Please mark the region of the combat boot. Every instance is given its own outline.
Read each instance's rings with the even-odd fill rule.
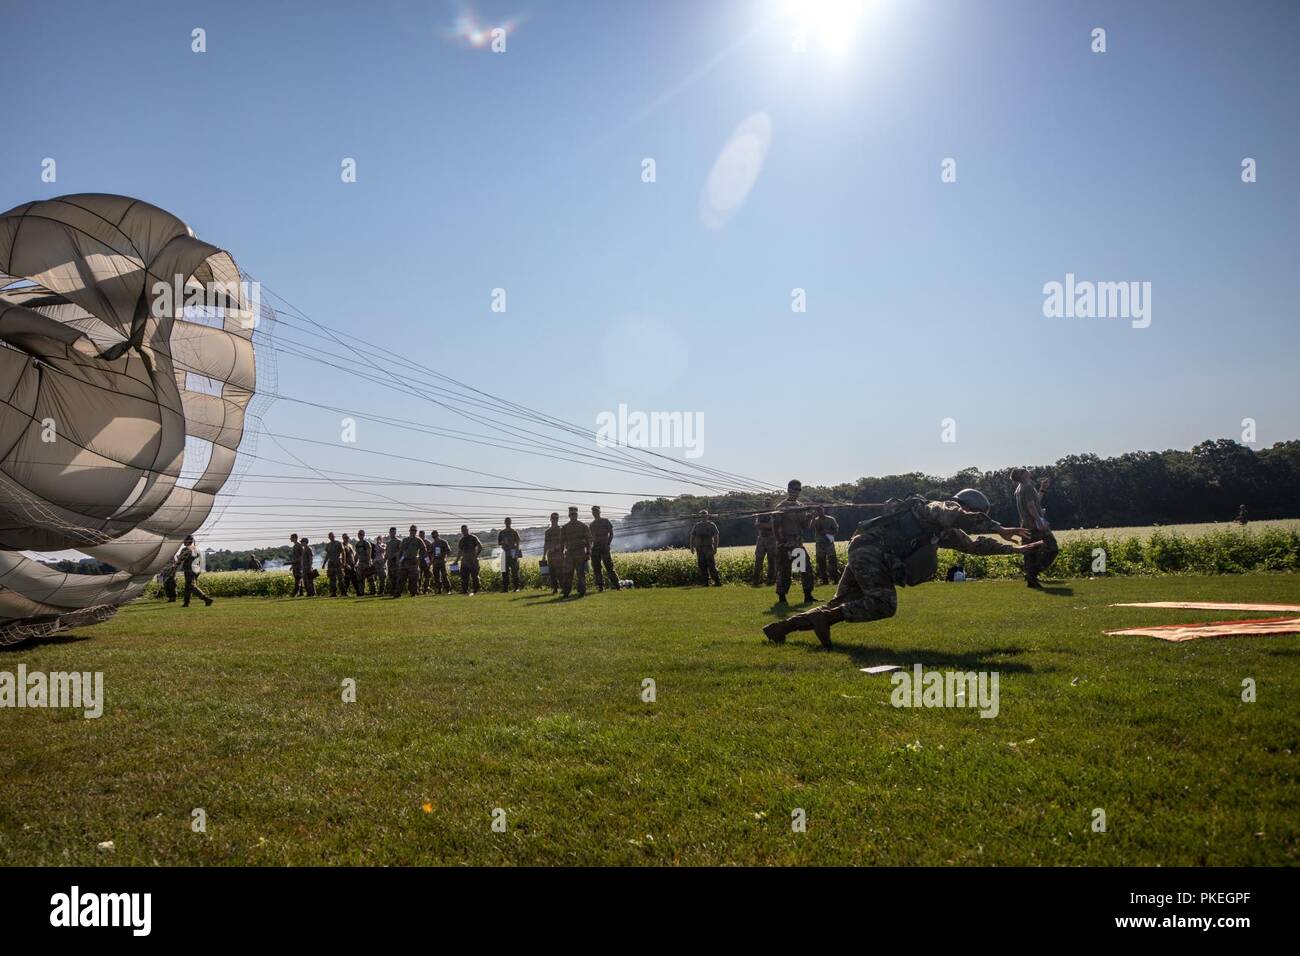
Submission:
[[[762,630],[765,635],[766,639],[778,644],[784,644],[787,634],[796,629],[793,619],[785,619],[772,622],[764,626]]]

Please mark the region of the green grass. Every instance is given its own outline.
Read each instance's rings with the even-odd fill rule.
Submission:
[[[0,653],[0,670],[98,670],[105,674],[106,708],[98,721],[68,711],[0,709],[0,863],[13,864],[1296,864],[1300,800],[1296,785],[1300,637],[1213,640],[1177,645],[1151,639],[1103,636],[1105,627],[1211,619],[1217,613],[1108,608],[1111,602],[1146,600],[1300,601],[1300,577],[1279,575],[1071,580],[1044,594],[1011,582],[932,584],[902,592],[898,617],[835,629],[840,647],[827,653],[801,633],[782,648],[760,642],[758,627],[771,619],[771,593],[742,587],[630,591],[555,603],[548,593],[383,600],[227,599],[208,609],[144,601],[68,638]],[[874,663],[917,663],[933,668],[1000,672],[1000,715],[983,720],[971,709],[893,709],[890,679],[857,671]],[[1249,676],[1258,684],[1258,702],[1242,703],[1240,684]],[[357,703],[341,702],[342,679],[356,679]],[[207,810],[207,833],[189,829],[195,807]],[[791,832],[793,809],[807,810],[807,833]],[[640,700],[644,677],[657,681],[657,702]],[[1092,810],[1107,814],[1107,833],[1091,832]],[[506,809],[506,833],[490,828],[495,807]]]

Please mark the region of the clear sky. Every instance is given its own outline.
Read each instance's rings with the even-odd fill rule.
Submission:
[[[779,0],[511,0],[472,7],[481,27],[511,23],[504,54],[467,43],[454,30],[466,7],[436,0],[288,3],[0,2],[8,120],[0,145],[0,206],[85,190],[133,195],[172,211],[310,317],[503,397],[593,429],[600,413],[619,408],[703,414],[703,464],[772,482],[833,483],[871,474],[1049,462],[1065,454],[1187,447],[1207,437],[1240,437],[1242,418],[1256,419],[1259,446],[1299,436],[1297,282],[1300,278],[1300,3],[867,0],[831,22]],[[280,401],[266,411],[264,430],[327,444],[282,443],[315,467],[434,482],[469,480],[463,472],[386,457],[400,453],[561,487],[672,494],[687,487],[359,421],[358,446],[340,446],[340,414]],[[245,479],[208,541],[221,545],[279,542],[289,530],[406,523],[410,510],[320,483],[274,486]],[[277,393],[449,427],[465,424],[434,405],[374,386],[372,368],[344,371],[276,354]],[[1044,317],[1044,285],[1070,273],[1082,280],[1150,282],[1151,325],[1138,330],[1126,319]],[[474,492],[384,488],[401,502],[446,503],[449,514],[534,513],[570,503],[522,503]],[[710,179],[735,206],[721,217],[702,210]],[[633,497],[570,495],[620,511]],[[506,289],[507,312],[491,312],[492,289]],[[57,160],[57,183],[41,182],[44,158]],[[1242,183],[1243,158],[1256,160],[1258,182]],[[306,502],[335,509],[318,519],[295,509]],[[206,30],[207,53],[191,52],[193,29]],[[342,159],[356,159],[357,182],[342,182]],[[1091,52],[1095,27],[1106,29],[1106,53]],[[794,288],[806,290],[807,312],[791,311]],[[956,160],[956,183],[940,181],[945,158]],[[287,457],[262,434],[257,454]],[[942,441],[943,419],[955,419],[956,442]],[[655,160],[656,182],[643,182],[643,159]],[[254,461],[248,475],[287,470]],[[737,129],[760,132],[727,150]]]

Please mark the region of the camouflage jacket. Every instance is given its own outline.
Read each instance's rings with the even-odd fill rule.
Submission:
[[[586,524],[575,518],[564,524],[561,528],[560,540],[566,553],[573,554],[585,552],[590,548],[592,537],[590,530]]]
[[[691,531],[690,538],[690,545],[693,550],[706,553],[712,553],[716,550],[714,542],[719,533],[716,524],[708,520],[701,520],[696,522]]]
[[[594,518],[589,527],[593,545],[600,546],[608,546],[612,540],[614,533],[612,522],[604,517]]]
[[[482,549],[482,545],[480,539],[475,535],[471,533],[460,537],[458,544],[458,559],[465,561],[476,561]]]
[[[544,541],[544,550],[547,555],[551,555],[562,551],[562,527],[558,526],[548,526],[545,532]]]
[[[779,544],[786,546],[793,546],[802,542],[803,532],[810,524],[811,509],[798,501],[787,498],[781,501],[776,507],[777,514],[773,516],[776,535]]]

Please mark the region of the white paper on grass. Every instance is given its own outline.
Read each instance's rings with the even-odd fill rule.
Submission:
[[[860,668],[861,672],[869,674],[879,674],[901,669],[901,665],[879,665],[877,666]]]

